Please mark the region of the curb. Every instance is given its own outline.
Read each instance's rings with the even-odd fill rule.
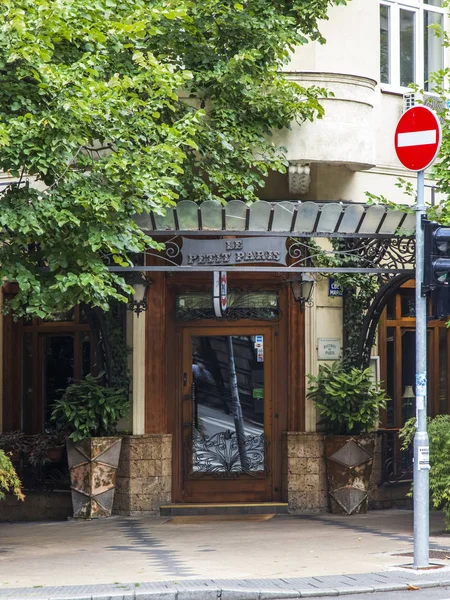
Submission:
[[[258,580],[229,580],[221,585],[212,580],[195,581],[142,583],[137,588],[131,584],[126,584],[118,588],[108,584],[33,588],[12,588],[0,590],[0,600],[288,600],[292,599],[346,596],[365,593],[405,591],[412,587],[422,589],[450,586],[450,577],[427,580],[423,575],[410,579],[397,573],[393,582],[363,585],[360,581],[344,586],[329,586],[326,576],[311,583],[312,578],[296,579],[292,581],[288,579],[270,580],[264,585],[258,585]],[[368,579],[377,575],[389,579],[385,573],[366,573]],[[358,578],[364,578],[363,574]]]

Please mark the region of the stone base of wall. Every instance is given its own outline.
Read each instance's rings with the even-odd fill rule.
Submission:
[[[382,437],[378,435],[376,439],[374,464],[369,486],[369,509],[407,508],[412,508],[412,498],[406,498],[411,486],[411,483],[392,483],[394,484],[383,483],[382,470]]]
[[[0,522],[27,521],[58,520],[65,520],[72,515],[72,504],[70,491],[37,492],[25,490],[25,499],[23,502],[16,499],[14,495],[8,494],[0,503]]]
[[[172,436],[168,434],[149,434],[136,436],[124,436],[122,443],[121,455],[117,475],[113,510],[113,514],[124,515],[159,514],[160,505],[171,502],[172,462]]]
[[[327,489],[324,454],[323,435],[315,433],[289,432],[283,434],[282,444],[283,450],[283,500],[288,503],[290,512],[296,514],[310,512],[322,512],[327,510]]]

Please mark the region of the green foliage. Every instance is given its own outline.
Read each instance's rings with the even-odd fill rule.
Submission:
[[[101,386],[102,375],[95,377],[87,375],[85,379],[68,386],[60,399],[55,401],[51,419],[68,432],[71,439],[76,442],[91,437],[100,436],[110,436],[115,434],[118,421],[127,414],[129,407],[128,395],[127,390]]]
[[[5,494],[11,492],[20,500],[24,500],[24,496],[21,489],[21,483],[18,477],[10,459],[6,453],[2,450],[0,450],[0,500],[5,499]]]
[[[344,294],[343,328],[344,336],[344,352],[343,361],[347,367],[361,367],[361,356],[359,344],[366,312],[380,287],[380,280],[376,275],[364,273],[334,273],[335,282],[339,284],[343,290]],[[359,267],[364,266],[364,259],[358,255],[345,253],[342,239],[336,238],[331,240],[334,253],[325,252],[314,240],[308,240],[313,266],[330,268],[345,267]]]
[[[42,317],[83,302],[106,309],[113,298],[123,301],[132,290],[119,275],[109,272],[104,259],[108,255],[115,264],[125,266],[133,262],[130,254],[161,247],[138,229],[132,216],[153,211],[160,214],[181,199],[224,201],[232,197],[252,201],[270,170],[285,172],[287,163],[284,152],[271,141],[271,131],[323,115],[320,101],[328,92],[315,86],[306,88],[282,75],[292,49],[312,40],[324,42],[317,26],[332,5],[344,5],[346,0],[250,0],[241,3],[222,0],[123,0],[72,0],[66,3],[49,0],[2,0],[0,6],[0,169],[18,179],[4,190],[0,219],[0,278],[18,283],[19,292],[6,309]]]
[[[379,415],[379,410],[386,407],[386,395],[374,381],[371,369],[348,368],[341,362],[337,361],[329,365],[321,365],[317,376],[308,375],[310,385],[308,397],[313,400],[330,433],[339,434],[356,434],[373,430]]]
[[[427,430],[429,438],[430,462],[430,471],[429,475],[430,487],[430,495],[432,503],[435,508],[444,512],[446,519],[446,529],[450,531],[450,415],[437,415],[436,418],[427,418]],[[399,434],[400,438],[403,442],[402,449],[405,449],[412,445],[416,428],[415,424],[416,420],[414,418],[407,421]]]

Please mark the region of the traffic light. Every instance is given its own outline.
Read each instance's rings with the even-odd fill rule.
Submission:
[[[450,285],[442,286],[435,289],[431,293],[431,314],[428,318],[428,320],[432,320],[436,319],[440,320],[444,319],[448,321],[450,314]]]
[[[424,275],[422,289],[422,293],[428,292],[440,287],[450,285],[450,228],[442,226],[438,223],[426,220],[423,221],[424,233]]]

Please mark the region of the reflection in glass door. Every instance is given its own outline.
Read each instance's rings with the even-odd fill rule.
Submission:
[[[264,475],[266,468],[264,425],[264,335],[215,335],[213,336],[192,336],[191,341],[192,365],[192,383],[190,415],[191,426],[188,462],[188,470],[191,476],[209,473],[228,475],[243,473]]]

